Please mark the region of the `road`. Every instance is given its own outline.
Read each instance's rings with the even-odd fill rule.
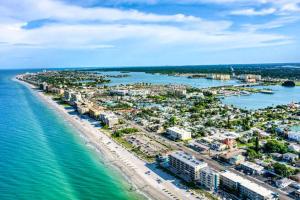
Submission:
[[[227,170],[237,174],[243,177],[244,178],[249,180],[259,185],[262,185],[266,188],[274,192],[279,194],[279,199],[282,200],[291,200],[293,199],[286,195],[288,194],[284,192],[265,183],[261,182],[261,181],[246,175],[236,170],[222,165],[216,161],[211,159],[211,158],[206,155],[202,155],[195,151],[181,144],[179,146],[174,142],[164,138],[164,137],[152,132],[150,132],[145,129],[141,126],[131,121],[126,119],[123,116],[119,115],[118,116],[129,124],[133,127],[147,134],[147,136],[163,144],[171,147],[172,149],[177,150],[181,150],[185,152],[194,156],[194,157],[207,163],[209,166],[218,171]]]

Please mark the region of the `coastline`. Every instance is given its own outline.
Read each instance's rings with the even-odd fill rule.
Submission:
[[[183,188],[178,187],[179,181],[173,177],[155,169],[144,161],[140,159],[117,143],[96,127],[93,124],[94,120],[81,118],[79,115],[70,115],[64,106],[57,104],[51,97],[46,95],[41,91],[35,90],[35,86],[23,81],[14,78],[14,80],[26,86],[41,100],[48,106],[52,108],[77,130],[79,134],[83,137],[87,145],[93,148],[98,155],[102,158],[107,166],[111,166],[117,169],[129,184],[132,185],[133,191],[144,196],[146,199],[196,199],[196,197],[192,195]],[[150,174],[146,174],[147,170],[152,172]],[[160,183],[156,180],[164,180]]]

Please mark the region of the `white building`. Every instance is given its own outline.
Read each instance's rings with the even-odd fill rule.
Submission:
[[[263,174],[264,172],[264,167],[261,166],[251,162],[246,161],[242,163],[241,162],[240,166],[243,170],[252,174]]]
[[[300,145],[296,144],[291,144],[288,146],[289,150],[291,150],[296,152],[300,152]]]
[[[101,113],[99,117],[102,122],[110,128],[119,123],[119,121],[117,117],[114,113],[108,113],[102,112],[104,113]]]
[[[169,127],[171,128],[167,128],[167,133],[170,138],[174,140],[186,140],[191,139],[191,132],[189,132],[183,129],[176,127]]]
[[[300,142],[300,132],[289,131],[291,132],[288,133],[288,138],[291,140],[298,141],[296,142]]]
[[[200,179],[200,170],[205,167],[207,167],[207,163],[200,161],[196,159],[191,155],[184,153],[186,152],[181,151],[177,151],[170,154],[169,155],[169,161],[170,169],[179,176],[185,180],[189,182],[190,181],[196,181]]]
[[[238,175],[229,171],[226,171],[220,174],[220,186],[224,188],[224,189],[228,189],[235,192],[235,195],[239,195],[241,197],[246,199],[257,200],[269,200],[274,199],[275,194],[270,190],[253,182]]]
[[[209,167],[205,167],[200,170],[200,177],[199,181],[200,185],[204,186],[207,189],[211,191],[217,191],[219,186],[220,179],[219,177],[219,173],[211,168]]]

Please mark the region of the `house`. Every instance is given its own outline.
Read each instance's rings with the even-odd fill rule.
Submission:
[[[242,155],[243,151],[239,150],[234,151],[228,152],[224,154],[221,154],[219,158],[223,161],[233,165],[238,165],[245,161],[245,157]]]
[[[284,188],[288,186],[292,183],[293,183],[293,181],[287,178],[284,178],[277,180],[275,183],[278,188]]]
[[[300,132],[298,131],[291,131],[289,132],[288,133],[288,139],[295,141],[300,142]]]
[[[271,155],[273,159],[277,160],[281,160],[282,158],[282,154],[278,153],[273,153],[269,154]]]
[[[288,162],[294,162],[295,161],[300,157],[296,154],[290,153],[287,153],[283,154],[283,160],[287,161]]]
[[[288,147],[289,150],[294,151],[299,153],[300,151],[300,145],[296,144],[290,144]]]

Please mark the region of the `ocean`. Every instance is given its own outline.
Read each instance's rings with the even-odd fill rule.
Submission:
[[[0,200],[22,199],[27,200],[39,199],[54,200],[68,199],[77,200],[86,199],[115,200],[138,199],[138,195],[130,191],[130,186],[120,174],[119,172],[107,165],[104,161],[94,150],[87,147],[84,140],[63,118],[37,98],[31,90],[19,83],[12,80],[15,75],[24,72],[15,70],[0,70]]]

